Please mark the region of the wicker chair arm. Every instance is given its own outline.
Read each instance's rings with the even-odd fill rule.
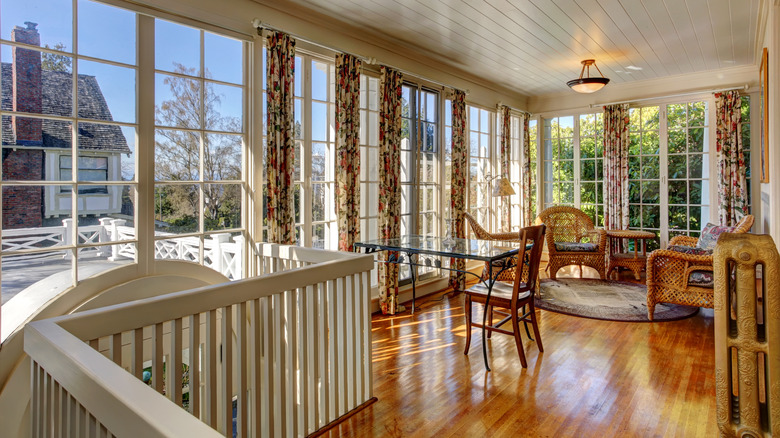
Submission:
[[[603,253],[605,253],[607,242],[607,235],[606,230],[602,229],[596,229],[594,230],[598,236],[598,252]]]
[[[498,233],[489,233],[490,238],[494,240],[509,241],[519,241],[520,237],[518,232],[502,232]]]
[[[666,257],[689,262],[695,264],[705,266],[712,266],[713,262],[713,255],[697,255],[662,249],[658,249],[651,252],[648,256],[648,268],[654,260],[661,257]]]
[[[691,246],[692,247],[697,245],[698,239],[694,237],[683,235],[679,235],[674,237],[669,241],[669,245]]]

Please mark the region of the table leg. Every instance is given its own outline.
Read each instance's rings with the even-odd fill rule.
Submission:
[[[487,281],[487,293],[483,311],[482,334],[482,341],[483,357],[486,371],[490,372],[491,370],[489,366],[487,354],[486,339],[486,322],[488,311],[489,303],[493,285],[494,283],[492,271],[493,268],[492,263],[488,263],[488,273],[489,275]]]
[[[409,258],[409,262],[411,278],[412,282],[412,303],[411,314],[413,315],[415,311],[416,289],[416,267],[413,262],[412,257],[412,253],[407,253],[407,257]]]

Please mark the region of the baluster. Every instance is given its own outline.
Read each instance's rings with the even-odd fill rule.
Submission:
[[[183,352],[182,340],[183,320],[180,318],[171,321],[171,323],[169,363],[171,380],[168,386],[168,397],[178,406],[182,406],[182,380],[183,375],[182,364],[182,350]]]
[[[227,306],[222,308],[221,341],[221,360],[222,364],[221,369],[221,379],[222,393],[221,398],[223,402],[222,407],[222,412],[223,424],[221,430],[226,437],[232,437],[233,433],[232,420],[232,395],[233,369],[232,326],[233,328],[232,306]]]
[[[338,411],[339,384],[338,373],[338,355],[337,346],[340,335],[337,322],[338,318],[336,300],[336,283],[333,279],[328,282],[328,313],[328,330],[329,338],[328,342],[329,346],[328,364],[329,374],[329,381],[328,383],[330,396],[327,422],[333,421],[339,416]]]
[[[201,355],[200,348],[200,314],[196,313],[189,317],[189,347],[190,351],[189,358],[189,412],[197,418],[200,418],[200,405],[201,401],[200,392],[200,368],[201,364],[200,359]]]
[[[217,347],[216,332],[217,330],[216,313],[213,309],[206,312],[206,329],[205,352],[206,359],[205,374],[205,390],[203,414],[203,421],[214,429],[216,427],[217,415],[216,391],[217,379],[216,371],[217,365],[216,361],[218,352],[216,351]]]
[[[141,381],[143,378],[143,328],[137,328],[132,331],[131,359],[130,372]]]
[[[162,394],[164,385],[163,354],[163,323],[156,323],[152,328],[151,340],[152,344],[152,371],[152,385],[155,390]]]
[[[248,361],[247,343],[248,307],[248,302],[241,302],[236,307],[236,326],[237,330],[236,337],[236,361],[238,366],[236,379],[238,396],[237,401],[237,437],[244,438],[248,436],[248,411],[247,407],[248,395],[247,369]]]

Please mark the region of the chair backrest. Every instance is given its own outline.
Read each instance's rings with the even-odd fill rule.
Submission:
[[[477,239],[486,240],[493,240],[492,236],[481,226],[477,222],[475,218],[468,213],[464,213],[465,218],[469,224]]]
[[[595,228],[590,217],[582,211],[576,208],[568,206],[557,206],[545,209],[538,215],[541,221],[547,228],[548,240],[550,244],[557,242],[579,242],[581,237],[587,234]]]
[[[544,242],[544,238],[547,227],[543,224],[523,228],[519,231],[521,246],[517,258],[515,280],[513,290],[513,299],[517,299],[518,293],[536,288]],[[528,272],[527,277],[523,283],[523,271],[526,265],[526,259]],[[527,248],[529,243],[534,243],[529,251]]]

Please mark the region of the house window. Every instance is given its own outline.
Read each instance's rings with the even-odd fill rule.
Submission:
[[[87,157],[81,156],[78,160],[78,181],[108,181],[108,157]],[[65,181],[72,180],[73,165],[71,156],[59,156],[60,179]],[[107,186],[89,185],[90,186],[81,185],[79,188],[79,194],[107,194]],[[62,192],[70,192],[70,186],[60,186]]]
[[[475,217],[478,223],[490,230],[496,229],[493,225],[496,221],[496,214],[492,207],[492,197],[490,191],[496,180],[488,181],[489,177],[494,178],[497,174],[492,164],[494,157],[491,156],[491,140],[494,135],[491,128],[494,113],[476,107],[468,106],[469,116],[468,122],[469,126],[468,134],[469,150],[469,193],[468,200],[469,210]]]
[[[155,185],[155,257],[159,259],[175,258],[212,266],[221,266],[236,256],[242,241],[236,237],[245,235],[244,216],[244,168],[246,137],[245,109],[247,96],[244,75],[246,42],[160,19],[155,19]],[[224,272],[230,278],[238,278],[243,275],[238,271]]]
[[[575,205],[575,173],[574,128],[575,118],[572,116],[544,119],[545,141],[544,169],[545,191],[545,208],[555,205]]]
[[[138,236],[135,221],[138,182],[135,161],[139,124],[137,120],[141,50],[137,28],[145,17],[128,10],[92,1],[64,2],[49,0],[7,0],[2,3],[2,22],[0,26],[0,57],[2,61],[2,137],[3,163],[0,184],[3,199],[2,282],[0,289],[3,295],[20,290],[58,270],[72,270],[72,285],[104,269],[136,261]],[[31,258],[46,269],[28,269]],[[88,264],[94,269],[80,269]]]

